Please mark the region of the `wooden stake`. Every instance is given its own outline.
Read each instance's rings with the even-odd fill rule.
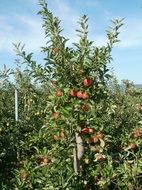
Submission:
[[[15,90],[15,120],[18,121],[18,91],[16,87]]]

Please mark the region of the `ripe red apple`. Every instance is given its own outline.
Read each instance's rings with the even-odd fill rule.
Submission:
[[[54,112],[53,115],[54,119],[58,119],[59,117],[59,112]]]
[[[81,134],[89,134],[89,128],[86,127],[81,130]]]
[[[92,85],[93,81],[92,79],[86,78],[85,80],[84,78],[83,85],[86,87],[88,87]]]
[[[83,93],[80,91],[79,90],[76,94],[76,95],[78,98],[82,98]]]
[[[77,95],[77,91],[75,90],[71,90],[69,94],[70,94],[71,97],[76,97]]]
[[[53,139],[54,141],[58,141],[59,140],[59,136],[55,135],[54,134]]]
[[[66,135],[63,129],[62,129],[60,133],[60,137],[64,139],[65,137],[66,139]]]
[[[48,164],[49,162],[49,160],[46,156],[44,159],[43,157],[43,162],[44,164]]]
[[[84,99],[84,100],[89,98],[89,94],[88,96],[87,92],[83,92],[85,93],[82,93],[82,99]]]
[[[133,134],[134,139],[135,138],[139,138],[141,135],[141,133],[137,132]]]
[[[96,154],[96,158],[98,161],[102,161],[105,160],[105,155],[101,154],[102,153],[98,153]]]
[[[133,137],[135,138],[139,138],[142,134],[142,132],[140,128],[139,128],[135,129],[135,131],[133,133]]]
[[[137,147],[138,146],[134,143],[133,143],[131,144],[130,145],[130,149],[135,150]]]
[[[89,128],[89,133],[92,134],[94,133],[94,129],[93,128]]]
[[[103,139],[104,138],[104,134],[101,132],[100,131],[97,135],[97,136],[99,139]]]
[[[63,94],[61,90],[57,90],[56,92],[56,96],[59,97],[61,97]]]
[[[42,157],[40,160],[40,164],[42,164],[47,165],[50,161],[50,159],[46,156]]]
[[[93,143],[97,143],[99,140],[97,136],[96,135],[92,137],[92,141]]]

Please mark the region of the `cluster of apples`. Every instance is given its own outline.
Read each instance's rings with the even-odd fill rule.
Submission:
[[[62,128],[61,131],[59,134],[60,135],[53,135],[53,139],[54,141],[58,141],[62,139],[66,139],[67,137],[67,136],[64,130]]]
[[[50,161],[51,163],[51,158],[49,156],[45,155],[46,156],[39,156],[37,159],[37,163],[43,166],[49,164]]]
[[[83,92],[79,90],[77,90],[71,89],[69,95],[72,97],[76,97],[80,99],[86,100],[90,97],[89,96],[87,92]],[[87,78],[83,80],[83,86],[85,87],[89,87],[93,84],[93,80],[89,78]],[[59,98],[63,96],[63,92],[59,89],[57,89],[55,94],[57,98],[58,96]],[[89,106],[86,104],[85,103],[82,107],[82,110],[87,111],[89,110]],[[59,112],[54,112],[53,115],[54,119],[58,119],[59,117]]]
[[[86,142],[89,144],[90,143],[94,143],[95,144],[99,142],[99,140],[104,138],[104,134],[101,132],[100,132],[97,134],[94,133],[94,129],[92,128],[88,128],[86,127],[82,129],[81,132],[82,135],[90,134],[91,136],[91,137],[89,140],[88,138]]]
[[[84,100],[89,98],[89,96],[87,92],[83,92],[79,90],[80,91],[72,90],[70,92],[70,96],[72,97],[76,97],[80,99],[83,99]]]
[[[95,158],[95,161],[103,161],[107,158],[106,157],[104,154],[100,153],[96,153],[95,156],[96,160]],[[89,158],[85,158],[84,160],[85,164],[90,164],[91,160]]]
[[[142,136],[142,132],[140,128],[136,128],[132,134],[134,139],[135,137],[136,139],[141,137]]]
[[[88,96],[87,92],[83,92],[79,90],[76,90],[72,89],[69,94],[70,94],[71,97],[77,97],[81,99],[85,99],[84,100],[89,98],[89,94]],[[83,80],[83,86],[85,87],[89,87],[93,84],[93,80],[89,78],[87,78]],[[59,88],[56,92],[56,97],[62,97],[63,95],[63,93]]]
[[[89,98],[89,96],[87,92],[83,92],[79,90],[71,90],[70,92],[70,96],[73,97],[78,97],[76,98],[83,99],[84,100]],[[83,86],[85,87],[89,87],[93,84],[93,80],[89,78],[87,78],[83,80]]]
[[[140,128],[136,128],[132,134],[132,137],[136,139],[138,139],[142,136],[142,132]],[[138,146],[136,143],[131,143],[127,149],[130,150],[128,149],[132,150],[136,150]]]
[[[85,139],[85,143],[89,145],[91,146],[89,147],[93,147],[92,151],[94,151],[94,148],[96,151],[96,146],[93,145],[98,145],[102,147],[105,147],[105,139],[104,141],[105,136],[103,132],[101,131],[100,131],[96,133],[93,128],[92,128],[85,126],[85,123],[84,123],[79,126],[82,128],[81,131],[81,135],[85,136],[86,135],[88,137],[89,134],[89,138],[87,138]],[[95,154],[96,160],[97,161],[101,161],[105,160],[106,157],[105,156],[102,152],[98,152]],[[88,160],[89,159],[86,159],[84,160],[87,165]],[[90,160],[89,161],[90,163]]]

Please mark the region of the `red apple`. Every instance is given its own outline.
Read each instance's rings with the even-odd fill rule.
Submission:
[[[75,90],[71,90],[69,94],[70,94],[71,97],[76,97],[77,95],[77,91]]]
[[[83,92],[85,93],[82,93],[82,99],[84,99],[84,100],[89,98],[89,94],[88,96],[87,92]]]
[[[89,133],[92,134],[94,133],[94,129],[93,128],[89,128]]]
[[[92,85],[93,81],[92,79],[86,78],[85,80],[84,78],[83,85],[86,87],[88,87]]]
[[[92,137],[92,141],[93,143],[97,143],[99,139],[98,138],[96,135]]]
[[[54,134],[53,139],[54,141],[58,141],[59,140],[59,136],[55,135]]]
[[[130,149],[135,150],[137,147],[138,146],[134,143],[133,143],[131,144],[130,145]]]
[[[64,139],[65,137],[66,139],[66,135],[63,129],[62,129],[60,133],[60,137]]]
[[[53,115],[54,119],[58,119],[59,117],[59,112],[54,112]]]
[[[50,159],[46,156],[42,157],[40,160],[40,164],[42,164],[47,165],[50,161]]]
[[[103,139],[104,138],[104,134],[101,132],[97,134],[97,136],[99,139]]]
[[[61,90],[57,90],[56,92],[56,96],[59,97],[61,97],[63,94]]]
[[[140,128],[139,128],[135,129],[135,131],[133,133],[133,137],[135,138],[139,138],[142,134],[142,132]]]
[[[82,98],[83,93],[80,91],[79,90],[76,94],[76,95],[78,98]]]
[[[105,155],[101,154],[102,153],[98,153],[96,154],[96,158],[98,161],[102,161],[105,160]]]
[[[81,134],[89,134],[89,128],[86,127],[81,130]]]

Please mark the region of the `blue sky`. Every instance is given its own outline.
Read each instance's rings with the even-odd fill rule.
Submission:
[[[77,22],[78,18],[83,14],[87,14],[89,18],[89,34],[90,40],[94,40],[98,46],[105,44],[106,40],[106,31],[108,27],[111,23],[110,20],[113,19],[125,18],[124,25],[121,29],[120,39],[121,41],[114,48],[112,52],[113,61],[110,67],[113,67],[114,72],[120,82],[123,79],[128,79],[136,83],[142,83],[142,13],[142,0],[47,0],[48,6],[51,11],[57,16],[61,19],[61,25],[64,29],[63,33],[66,37],[70,39],[68,45],[77,40],[75,29],[78,27]],[[41,61],[40,47],[45,43],[44,34],[42,27],[42,21],[40,17],[37,13],[40,9],[40,7],[38,4],[38,0],[1,0],[0,7],[0,69],[2,69],[4,64],[8,67],[12,68],[16,66],[15,61],[14,61],[16,57],[13,48],[12,43],[16,43],[21,42],[22,44],[26,44],[25,49],[28,52],[34,52],[34,57],[37,61]]]

